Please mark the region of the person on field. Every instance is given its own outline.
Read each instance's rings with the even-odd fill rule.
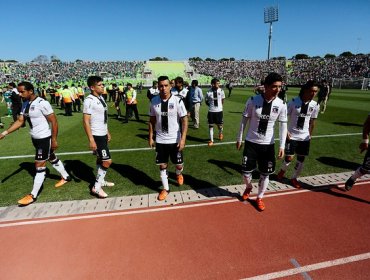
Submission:
[[[224,91],[220,87],[220,80],[214,77],[211,81],[211,87],[206,94],[205,98],[205,102],[208,107],[208,116],[207,114],[209,129],[209,139],[208,146],[213,146],[214,142],[214,126],[216,125],[218,128],[218,138],[222,141],[224,136],[223,135],[223,104],[225,99],[225,95]]]
[[[35,148],[35,162],[36,174],[34,178],[33,187],[31,193],[27,195],[18,201],[18,205],[25,206],[31,204],[36,200],[45,178],[46,174],[46,161],[48,160],[61,176],[61,180],[55,184],[56,189],[60,187],[71,180],[62,163],[56,156],[54,152],[58,147],[57,139],[58,131],[58,125],[56,117],[49,102],[37,96],[34,91],[34,86],[28,82],[22,82],[18,84],[18,91],[19,93],[25,101],[22,106],[21,113],[16,122],[15,122],[6,130],[0,134],[0,140],[4,138],[7,135],[19,129],[27,121],[29,125],[32,142]]]
[[[137,107],[137,93],[135,89],[133,87],[131,83],[127,83],[126,98],[126,117],[125,122],[127,123],[130,118],[133,112],[135,114],[135,118],[138,122],[140,120],[139,113]]]
[[[83,113],[83,126],[89,142],[89,147],[97,157],[96,163],[97,167],[97,173],[95,183],[91,190],[91,192],[99,198],[105,198],[109,195],[103,190],[103,187],[110,187],[114,186],[114,183],[105,181],[106,173],[112,162],[108,144],[111,140],[111,136],[109,132],[107,123],[108,121],[108,108],[105,100],[102,96],[104,91],[103,79],[98,76],[90,76],[87,80],[87,84],[91,92],[84,100]]]
[[[327,81],[325,80],[323,80],[320,86],[319,92],[318,95],[318,104],[320,105],[321,111],[320,113],[325,113],[328,99],[330,94],[330,87]]]
[[[200,108],[204,98],[202,90],[198,85],[198,80],[193,80],[191,83],[190,91],[189,89],[191,107],[190,107],[192,122],[193,120],[193,126],[195,129],[199,129],[200,121]]]
[[[265,79],[264,84],[265,89],[263,93],[250,97],[246,103],[245,108],[243,112],[236,143],[236,149],[241,150],[243,133],[249,122],[249,127],[246,135],[242,161],[242,168],[243,178],[246,188],[242,196],[242,200],[247,200],[252,190],[252,172],[258,167],[260,174],[256,204],[258,210],[262,211],[266,208],[262,199],[269,183],[269,175],[275,172],[276,159],[275,161],[274,128],[276,121],[280,122],[279,131],[280,146],[279,147],[278,158],[284,158],[284,149],[287,132],[287,109],[286,105],[281,99],[277,97],[282,85],[283,80],[281,75],[277,73],[269,73]]]
[[[305,157],[309,155],[310,143],[313,131],[319,111],[319,106],[314,99],[319,89],[319,84],[313,80],[308,80],[301,88],[299,95],[291,100],[288,104],[287,108],[287,113],[289,121],[288,124],[288,132],[285,147],[285,159],[284,159],[280,170],[276,178],[280,181],[282,180],[288,168],[292,161],[295,154],[297,155],[297,159],[294,173],[291,179],[291,184],[296,188],[301,188],[300,184],[297,179],[303,169]]]
[[[187,112],[183,100],[177,96],[174,96],[171,92],[170,79],[166,76],[160,76],[158,79],[158,85],[160,94],[152,98],[150,106],[149,136],[148,143],[150,147],[156,147],[156,164],[159,165],[160,172],[160,176],[163,188],[159,194],[158,200],[165,200],[170,190],[169,186],[167,169],[169,157],[172,163],[176,165],[176,179],[179,186],[183,185],[184,179],[182,174],[184,161],[183,158],[183,150],[185,146],[186,136],[188,127]],[[154,130],[155,132],[155,143],[154,140]]]
[[[363,126],[363,131],[362,135],[363,139],[359,146],[360,151],[361,153],[365,151],[366,151],[363,163],[348,179],[345,184],[345,189],[346,191],[350,191],[358,178],[362,177],[363,175],[368,174],[370,173],[370,153],[369,144],[370,122],[370,113],[369,113],[365,122]]]
[[[147,90],[147,98],[148,98],[150,102],[151,100],[151,99],[159,94],[158,83],[158,81],[153,81],[152,83],[152,87]]]

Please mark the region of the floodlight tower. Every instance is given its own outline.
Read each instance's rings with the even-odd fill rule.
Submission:
[[[272,22],[278,21],[278,6],[272,7],[273,6],[264,8],[264,23],[269,23],[269,32],[268,51],[268,55],[267,59],[270,59],[271,42],[272,34]]]

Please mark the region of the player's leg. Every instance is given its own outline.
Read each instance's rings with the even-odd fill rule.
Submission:
[[[285,148],[285,155],[286,155],[283,161],[279,173],[278,171],[277,180],[280,181],[283,179],[283,178],[286,172],[294,157],[295,152],[295,148],[296,144],[294,140],[287,139],[286,141]]]
[[[214,142],[214,127],[215,121],[214,123],[213,116],[214,114],[212,112],[208,112],[208,117],[209,133],[209,139],[210,139],[208,143],[208,146],[212,146]]]
[[[95,183],[93,189],[92,187],[92,192],[98,196],[100,198],[105,198],[108,196],[102,188],[102,187],[107,186],[112,186],[115,184],[111,182],[106,182],[105,179],[107,172],[107,171],[110,166],[112,162],[110,152],[108,147],[108,143],[107,136],[94,136],[94,139],[96,143],[97,147],[97,173]]]
[[[242,166],[243,182],[244,182],[246,187],[244,192],[242,195],[242,200],[246,200],[248,199],[253,187],[252,186],[252,173],[256,168],[257,167],[256,163],[257,151],[255,150],[256,144],[252,143],[248,141],[245,141],[245,143],[243,151]]]
[[[176,179],[177,183],[179,186],[183,185],[184,181],[183,174],[182,174],[184,167],[183,169],[184,164],[183,155],[182,151],[179,151],[176,143],[171,145],[170,158],[172,163],[175,164],[176,168]]]
[[[167,196],[170,190],[169,188],[168,177],[168,173],[167,168],[168,164],[168,160],[170,153],[170,148],[169,144],[166,144],[156,143],[156,163],[159,167],[160,171],[160,176],[162,184],[162,189],[159,194],[158,196],[158,200],[164,200]]]
[[[346,182],[345,185],[345,189],[346,191],[350,191],[358,178],[362,177],[363,175],[368,174],[370,173],[370,149],[368,149],[365,155],[364,160],[362,166],[361,166],[358,168],[356,170],[352,175]]]

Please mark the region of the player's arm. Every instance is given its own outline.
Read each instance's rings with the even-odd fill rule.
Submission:
[[[93,151],[95,151],[97,148],[95,141],[93,137],[90,123],[91,119],[91,115],[87,114],[83,114],[83,123],[84,129],[88,139],[89,143],[89,148]]]
[[[309,126],[309,133],[311,139],[312,137],[312,133],[315,127],[316,123],[316,119],[310,119]]]
[[[154,134],[154,129],[156,121],[156,117],[154,116],[150,116],[149,127],[148,131],[149,129],[148,141],[149,147],[153,148],[154,146],[154,138],[153,140]]]
[[[279,149],[278,158],[280,159],[284,157],[284,153],[285,145],[286,140],[288,131],[287,128],[287,122],[282,121],[280,122],[279,123]]]
[[[243,115],[240,124],[239,131],[237,136],[236,145],[237,150],[241,150],[240,149],[242,145],[242,140],[244,132],[245,129],[247,125],[250,120],[250,118]]]
[[[58,126],[57,119],[54,113],[53,113],[46,116],[47,121],[50,123],[51,127],[51,134],[52,132],[51,139],[51,147],[54,151],[55,150],[58,148],[57,140],[58,132]]]
[[[361,153],[366,150],[368,149],[369,142],[370,124],[370,116],[369,114],[363,126],[363,138],[362,142],[359,147]]]
[[[188,128],[188,119],[187,115],[185,116],[184,116],[180,119],[181,121],[181,125],[182,129],[180,142],[178,146],[179,147],[179,151],[183,150],[185,146],[186,141],[186,137]]]
[[[16,121],[6,130],[1,133],[0,134],[0,140],[4,138],[7,135],[17,130],[23,125],[25,120],[23,116],[24,115],[20,115]]]

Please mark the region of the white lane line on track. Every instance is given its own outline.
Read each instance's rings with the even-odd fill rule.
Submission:
[[[294,258],[289,261],[297,268],[301,268],[301,266],[296,259],[294,259]],[[312,280],[312,279],[308,274],[306,271],[301,273],[303,278],[305,279],[303,280]]]
[[[69,216],[53,218],[43,218],[26,221],[20,221],[16,222],[12,221],[4,222],[0,222],[0,228],[1,228],[32,225],[41,224],[53,223],[78,220],[82,220],[100,218],[131,215],[138,214],[143,214],[157,212],[186,209],[189,208],[202,207],[230,203],[240,202],[239,198],[227,198],[223,200],[210,201],[202,202],[191,204],[183,204],[179,205],[165,206],[158,208],[153,208],[124,211],[111,212],[109,213],[85,214],[74,216]],[[302,190],[294,190],[286,192],[270,193],[265,195],[264,199],[268,199],[268,198],[288,195],[292,195],[314,191],[307,189]],[[367,182],[359,182],[355,185],[369,184],[368,180]],[[339,183],[338,186],[342,187],[344,185]],[[253,198],[254,196],[250,197]]]
[[[244,278],[243,280],[257,280],[274,279],[291,276],[305,272],[317,270],[331,267],[341,265],[348,264],[353,262],[366,260],[370,258],[370,252],[361,254],[332,260],[319,263],[304,266],[297,268],[280,271],[248,278]]]
[[[149,148],[136,148],[118,149],[114,149],[110,150],[111,153],[122,152],[143,151],[150,150],[154,150],[154,149],[147,147]],[[325,138],[336,137],[349,136],[362,135],[362,133],[350,133],[346,134],[342,134],[320,135],[314,136],[311,138]],[[21,158],[31,158],[35,156],[34,154],[30,155],[24,155],[8,156],[4,156],[0,157],[0,160],[14,159]],[[75,155],[88,154],[92,154],[92,152],[90,151],[80,151],[78,152],[68,152],[56,153],[56,155]],[[209,144],[206,143],[202,144],[196,144],[188,145],[185,147],[189,148],[205,146],[209,146],[207,145]],[[213,144],[215,145],[224,145],[235,144],[235,142],[222,142],[218,143]],[[280,139],[274,139],[277,141]]]

